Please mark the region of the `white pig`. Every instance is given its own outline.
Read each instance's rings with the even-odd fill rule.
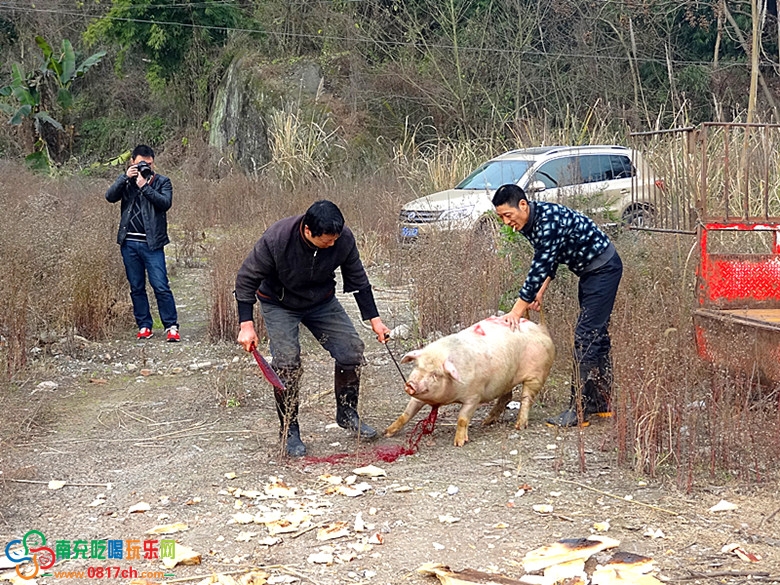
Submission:
[[[524,318],[514,330],[499,317],[493,316],[455,334],[450,335],[433,342],[421,349],[409,352],[401,359],[402,363],[414,361],[415,366],[404,388],[411,397],[406,409],[385,431],[385,437],[394,435],[426,404],[436,406],[461,402],[454,442],[455,446],[463,446],[468,440],[468,425],[478,405],[499,399],[482,424],[491,424],[498,420],[512,397],[512,389],[522,383],[521,407],[515,427],[519,429],[526,427],[531,403],[543,386],[551,368],[555,354],[554,344],[544,328]]]

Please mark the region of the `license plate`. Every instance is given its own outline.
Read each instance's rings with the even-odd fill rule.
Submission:
[[[408,238],[417,237],[418,235],[418,229],[420,228],[415,227],[411,228],[407,227],[402,227],[401,229],[401,233],[402,237]]]

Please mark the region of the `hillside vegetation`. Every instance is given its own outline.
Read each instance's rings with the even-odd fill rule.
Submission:
[[[273,0],[114,0],[110,2],[53,0],[42,6],[14,0],[0,7],[0,61],[9,82],[14,64],[33,75],[43,57],[35,36],[43,37],[55,50],[65,38],[73,44],[78,62],[103,50],[107,55],[87,73],[73,80],[73,103],[66,108],[54,103],[49,113],[63,125],[62,137],[46,136],[54,163],[81,166],[120,155],[129,144],[142,141],[180,150],[200,141],[207,142],[214,101],[232,62],[248,54],[253,55],[267,80],[287,85],[274,107],[281,109],[300,96],[297,79],[288,77],[302,62],[317,66],[322,83],[318,97],[346,154],[329,158],[330,172],[346,157],[360,161],[392,156],[393,147],[413,134],[418,141],[483,140],[497,147],[547,138],[546,130],[569,127],[568,142],[586,144],[603,125],[618,137],[637,131],[716,121],[744,120],[750,94],[752,37],[757,32],[757,118],[767,121],[778,118],[774,96],[779,46],[774,1],[753,18],[750,1],[581,0],[423,0],[315,1]],[[29,123],[4,129],[1,148],[8,155],[28,154],[35,147]],[[52,79],[45,76],[35,82],[41,91]],[[14,106],[14,96],[3,98]]]

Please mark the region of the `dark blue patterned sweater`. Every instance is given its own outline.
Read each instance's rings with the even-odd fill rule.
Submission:
[[[588,217],[567,207],[553,203],[538,201],[529,203],[530,211],[528,221],[521,231],[534,248],[534,257],[524,284],[519,293],[519,297],[529,303],[534,301],[537,293],[548,276],[554,278],[559,264],[566,264],[570,271],[579,276],[590,266],[595,259],[610,248],[610,241],[607,235]]]

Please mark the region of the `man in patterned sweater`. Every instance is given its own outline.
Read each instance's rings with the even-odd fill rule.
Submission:
[[[590,415],[611,416],[610,403],[613,376],[610,352],[611,347],[608,326],[623,268],[621,260],[613,244],[591,219],[567,207],[553,203],[528,200],[523,190],[513,183],[497,188],[492,201],[497,213],[505,224],[522,233],[534,247],[534,257],[526,279],[512,310],[504,316],[504,321],[515,327],[528,309],[539,310],[545,292],[559,265],[564,264],[580,278],[578,296],[580,311],[575,329],[574,350],[574,369],[572,379],[570,405],[563,413],[547,420],[548,425],[566,427],[578,425],[587,426]]]

